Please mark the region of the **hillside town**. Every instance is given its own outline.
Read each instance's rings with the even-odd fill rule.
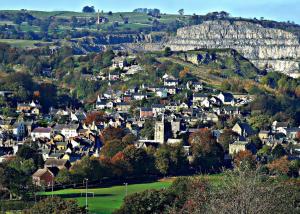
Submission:
[[[123,1],[90,1],[91,5],[78,1],[59,0],[43,1],[28,0],[23,4],[12,0],[0,5],[0,213],[46,214],[197,214],[201,213],[218,214],[256,213],[261,214],[287,214],[300,213],[300,29],[296,0],[279,1],[212,1],[202,2],[191,0],[187,4],[176,0],[127,2]]]
[[[27,144],[36,144],[43,158],[44,166],[36,171],[32,176],[34,182],[38,185],[45,184],[51,186],[60,169],[68,169],[74,164],[86,156],[100,157],[103,144],[102,132],[110,128],[119,128],[134,136],[134,146],[138,148],[157,147],[164,144],[171,145],[180,144],[184,149],[187,158],[192,161],[190,145],[187,139],[201,128],[209,129],[216,141],[219,142],[222,133],[230,131],[230,137],[224,158],[228,167],[232,164],[233,156],[241,151],[250,150],[254,155],[265,145],[274,148],[279,145],[286,148],[289,159],[296,159],[300,157],[300,149],[296,147],[292,149],[287,149],[291,145],[298,145],[300,137],[300,127],[293,127],[287,122],[273,121],[271,126],[264,130],[254,130],[247,121],[247,117],[252,113],[243,108],[255,99],[254,95],[244,94],[235,94],[218,90],[208,87],[205,83],[189,81],[184,84],[181,80],[169,74],[164,74],[160,80],[162,84],[158,85],[150,85],[144,84],[135,86],[126,90],[114,90],[110,87],[102,94],[98,94],[91,111],[69,107],[57,109],[51,107],[48,113],[42,113],[40,104],[35,100],[25,103],[18,103],[15,109],[16,117],[7,117],[0,115],[1,121],[0,140],[1,138],[0,157],[1,162],[14,157],[20,147]],[[109,73],[96,76],[89,76],[89,81],[105,80],[109,83],[123,79],[130,79],[132,75],[144,69],[136,63],[131,64],[125,64],[130,60],[134,62],[135,55],[128,58],[114,57]],[[1,91],[1,96],[7,100],[15,98],[12,91]],[[172,97],[182,91],[186,92],[184,99],[173,101]],[[229,120],[232,124],[230,128],[217,128]],[[158,104],[150,104],[146,101],[154,98],[158,100]],[[255,136],[262,145],[258,146],[253,143]],[[37,121],[45,121],[44,125]]]

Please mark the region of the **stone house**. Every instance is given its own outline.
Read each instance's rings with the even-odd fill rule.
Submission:
[[[230,144],[229,145],[229,154],[232,155],[236,154],[241,151],[245,151],[247,149],[247,145],[250,143],[247,141],[235,141],[234,143]]]
[[[38,169],[32,176],[33,183],[38,186],[42,186],[43,185],[47,186],[51,186],[54,181],[54,177],[55,177],[53,173],[47,168],[42,168],[44,169]]]

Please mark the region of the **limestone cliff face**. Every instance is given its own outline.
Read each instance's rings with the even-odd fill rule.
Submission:
[[[264,28],[260,25],[239,21],[231,23],[228,21],[207,21],[200,25],[182,28],[177,30],[177,36],[169,39],[165,46],[169,46],[172,50],[179,51],[185,51],[205,48],[208,49],[220,49],[227,48],[234,49],[238,51],[252,62],[258,67],[262,69],[267,68],[271,70],[275,70],[289,74],[299,72],[300,45],[297,37],[291,33],[278,29]]]

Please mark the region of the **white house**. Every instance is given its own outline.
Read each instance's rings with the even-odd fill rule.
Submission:
[[[210,101],[207,97],[202,101],[201,102],[201,106],[204,107],[209,108],[210,106]]]
[[[233,95],[229,93],[227,93],[221,92],[217,97],[219,98],[224,105],[233,105],[235,104]]]
[[[174,86],[174,87],[178,86],[179,82],[177,79],[165,79],[164,82],[164,86]]]
[[[52,139],[51,138],[52,129],[49,127],[46,128],[42,127],[38,127],[36,128],[31,132],[31,136],[34,141],[37,139],[42,138]]]
[[[134,95],[133,93],[133,98],[136,100],[142,100],[147,98],[147,96],[148,95],[144,94],[135,93]]]

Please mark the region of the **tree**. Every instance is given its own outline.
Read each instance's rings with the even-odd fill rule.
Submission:
[[[150,139],[154,139],[154,121],[150,119],[147,119],[144,124],[144,126],[140,133],[143,138]]]
[[[246,151],[239,151],[234,157],[234,162],[235,166],[241,169],[241,170],[248,169],[253,169],[253,171],[256,167],[256,165],[255,156],[248,150],[244,150]]]
[[[129,145],[131,146],[127,146],[123,151],[124,157],[124,161],[125,159],[130,167],[131,171],[131,173],[135,176],[142,176],[146,175],[153,174],[155,173],[155,169],[153,161],[150,155],[149,156],[145,150],[141,148],[137,148],[133,145]]]
[[[167,146],[169,145],[164,145],[159,148],[155,154],[155,165],[159,172],[164,175],[167,175],[172,174],[170,175],[180,174],[186,172],[188,168],[188,162],[185,153],[181,144],[177,144],[179,145],[175,145]]]
[[[31,159],[33,160],[36,167],[39,168],[43,166],[44,162],[42,156],[39,151],[36,145],[28,145],[24,144],[24,145],[20,147],[16,155],[21,158],[27,160]]]
[[[84,122],[84,123],[88,125],[93,123],[93,122],[97,125],[101,123],[102,122],[104,122],[108,120],[105,117],[105,113],[103,112],[95,111],[93,112],[88,113]]]
[[[188,67],[186,67],[181,71],[180,71],[179,75],[180,79],[183,79],[189,74],[190,70]]]
[[[137,138],[134,134],[130,133],[126,135],[122,138],[122,142],[123,142],[129,145],[130,144],[134,144],[135,141],[136,143]]]
[[[229,144],[233,143],[234,139],[234,137],[235,133],[230,129],[224,129],[224,130],[220,135],[218,141],[222,146],[224,150],[224,151],[228,152],[229,150]]]
[[[268,168],[272,174],[284,175],[288,175],[289,171],[290,162],[289,161],[287,156],[285,156],[271,162],[271,163],[267,165]]]
[[[166,47],[164,51],[164,56],[167,57],[172,55],[172,52],[170,47]]]
[[[223,164],[224,158],[224,151],[221,145],[217,143],[216,142],[212,135],[210,130],[208,129],[200,129],[190,135],[189,140],[190,143],[192,148],[193,165],[196,169],[204,172],[217,171],[218,171]]]
[[[180,9],[179,11],[178,9],[178,13],[182,16],[184,15],[184,9]]]
[[[244,171],[237,171],[225,173],[224,185],[220,185],[212,194],[210,198],[210,203],[208,203],[206,213],[210,213],[214,214],[219,213],[264,213],[268,214],[277,213],[294,213],[296,208],[295,203],[299,195],[299,187],[294,187],[293,184],[289,184],[278,182],[275,183],[259,174],[255,171],[248,170]],[[196,211],[195,213],[200,213]]]
[[[85,6],[84,8],[83,6],[82,12],[85,13],[95,13],[95,9],[94,6]]]
[[[78,183],[82,182],[85,178],[87,178],[91,181],[96,181],[101,179],[106,176],[107,172],[107,169],[101,164],[100,160],[93,157],[89,157],[85,156],[79,161],[78,161],[71,167],[70,172],[72,181]]]
[[[69,170],[65,169],[61,169],[58,173],[56,177],[55,178],[55,182],[62,184],[67,184],[71,182],[71,172],[70,174]]]
[[[106,141],[104,145],[101,150],[101,154],[105,156],[106,157],[112,158],[114,156],[119,152],[123,151],[123,150],[129,145],[125,143],[118,139],[113,139],[109,141]]]
[[[169,205],[171,205],[171,200],[167,196],[163,190],[146,190],[146,191],[139,193],[135,193],[131,195],[126,197],[122,206],[119,210],[114,213],[116,214],[139,213],[147,214],[160,213]]]
[[[55,106],[57,97],[57,89],[55,85],[54,84],[46,83],[42,83],[39,88],[40,93],[40,97],[39,99],[42,106],[42,110],[45,112],[49,110],[49,108]]]
[[[67,200],[57,197],[49,197],[47,198],[42,200],[35,204],[31,209],[26,210],[22,211],[26,214],[45,213],[62,213],[67,214],[76,213],[81,214],[85,213],[85,212],[84,208],[80,208],[75,200]]]
[[[274,158],[277,159],[282,157],[287,154],[286,153],[286,152],[285,150],[281,144],[277,144],[273,149],[271,153]]]
[[[122,139],[126,134],[124,130],[125,129],[120,128],[108,127],[104,129],[101,134],[101,137],[104,143],[114,140],[119,140],[121,141]]]

